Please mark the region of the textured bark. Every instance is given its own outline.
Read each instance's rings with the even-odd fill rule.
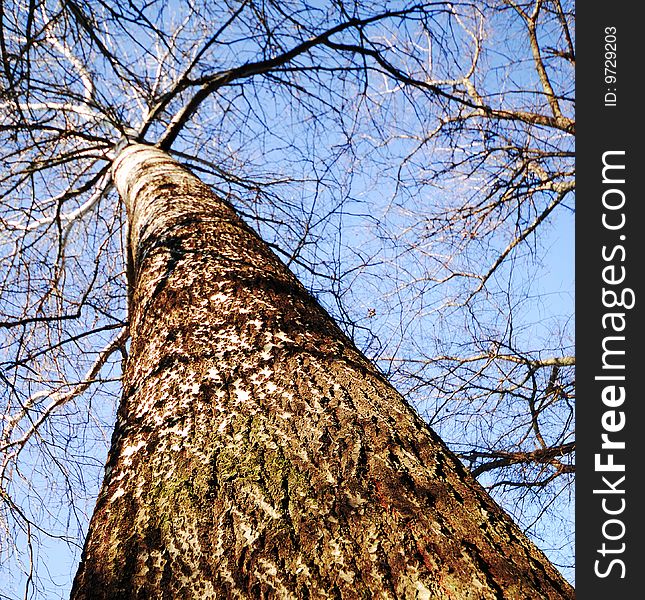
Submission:
[[[353,344],[260,238],[199,180],[159,150],[139,145],[126,148],[114,163],[113,176],[128,209],[134,284],[131,305],[132,340],[117,424],[100,493],[72,593],[72,599],[340,598],[507,599],[574,598],[571,587]]]

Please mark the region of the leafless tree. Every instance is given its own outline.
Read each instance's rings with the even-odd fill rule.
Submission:
[[[320,6],[306,2],[130,3],[27,0],[3,3],[0,11],[2,175],[0,180],[1,258],[0,303],[2,410],[0,483],[3,569],[9,574],[21,565],[27,598],[45,585],[40,548],[51,535],[78,549],[98,486],[120,393],[121,363],[129,353],[126,216],[111,183],[109,168],[121,148],[134,141],[156,144],[192,168],[253,225],[366,354],[373,359],[509,511],[534,535],[571,507],[573,464],[573,365],[571,314],[560,315],[531,285],[539,268],[557,261],[543,245],[551,228],[567,219],[573,193],[573,3],[560,1],[399,4],[353,1]],[[571,544],[558,559],[570,565]]]

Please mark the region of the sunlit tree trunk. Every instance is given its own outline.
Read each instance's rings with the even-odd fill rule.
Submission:
[[[162,151],[136,144],[125,149],[116,160],[112,174],[129,213],[132,280],[130,327],[132,339],[124,382],[124,391],[106,471],[72,593],[72,599],[339,598],[507,598],[512,599],[573,598],[572,589],[374,367],[366,359],[260,238],[236,216],[232,207]]]

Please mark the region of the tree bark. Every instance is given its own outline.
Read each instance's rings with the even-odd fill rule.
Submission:
[[[163,151],[136,144],[125,149],[114,162],[113,177],[127,208],[133,285],[130,312],[131,347],[123,382],[124,390],[103,482],[72,591],[71,599],[345,598],[494,599],[574,598],[572,588],[367,359],[359,351],[270,249],[235,213],[231,206]]]

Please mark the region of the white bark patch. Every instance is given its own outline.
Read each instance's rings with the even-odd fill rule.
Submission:
[[[217,303],[222,303],[226,301],[230,298],[229,296],[220,292],[210,296],[210,300]]]
[[[119,498],[125,494],[125,490],[122,488],[118,488],[109,500],[110,503],[114,501]]]
[[[140,441],[133,445],[127,446],[122,450],[121,455],[125,458],[130,457],[137,452],[147,444],[144,440],[140,440]]]

